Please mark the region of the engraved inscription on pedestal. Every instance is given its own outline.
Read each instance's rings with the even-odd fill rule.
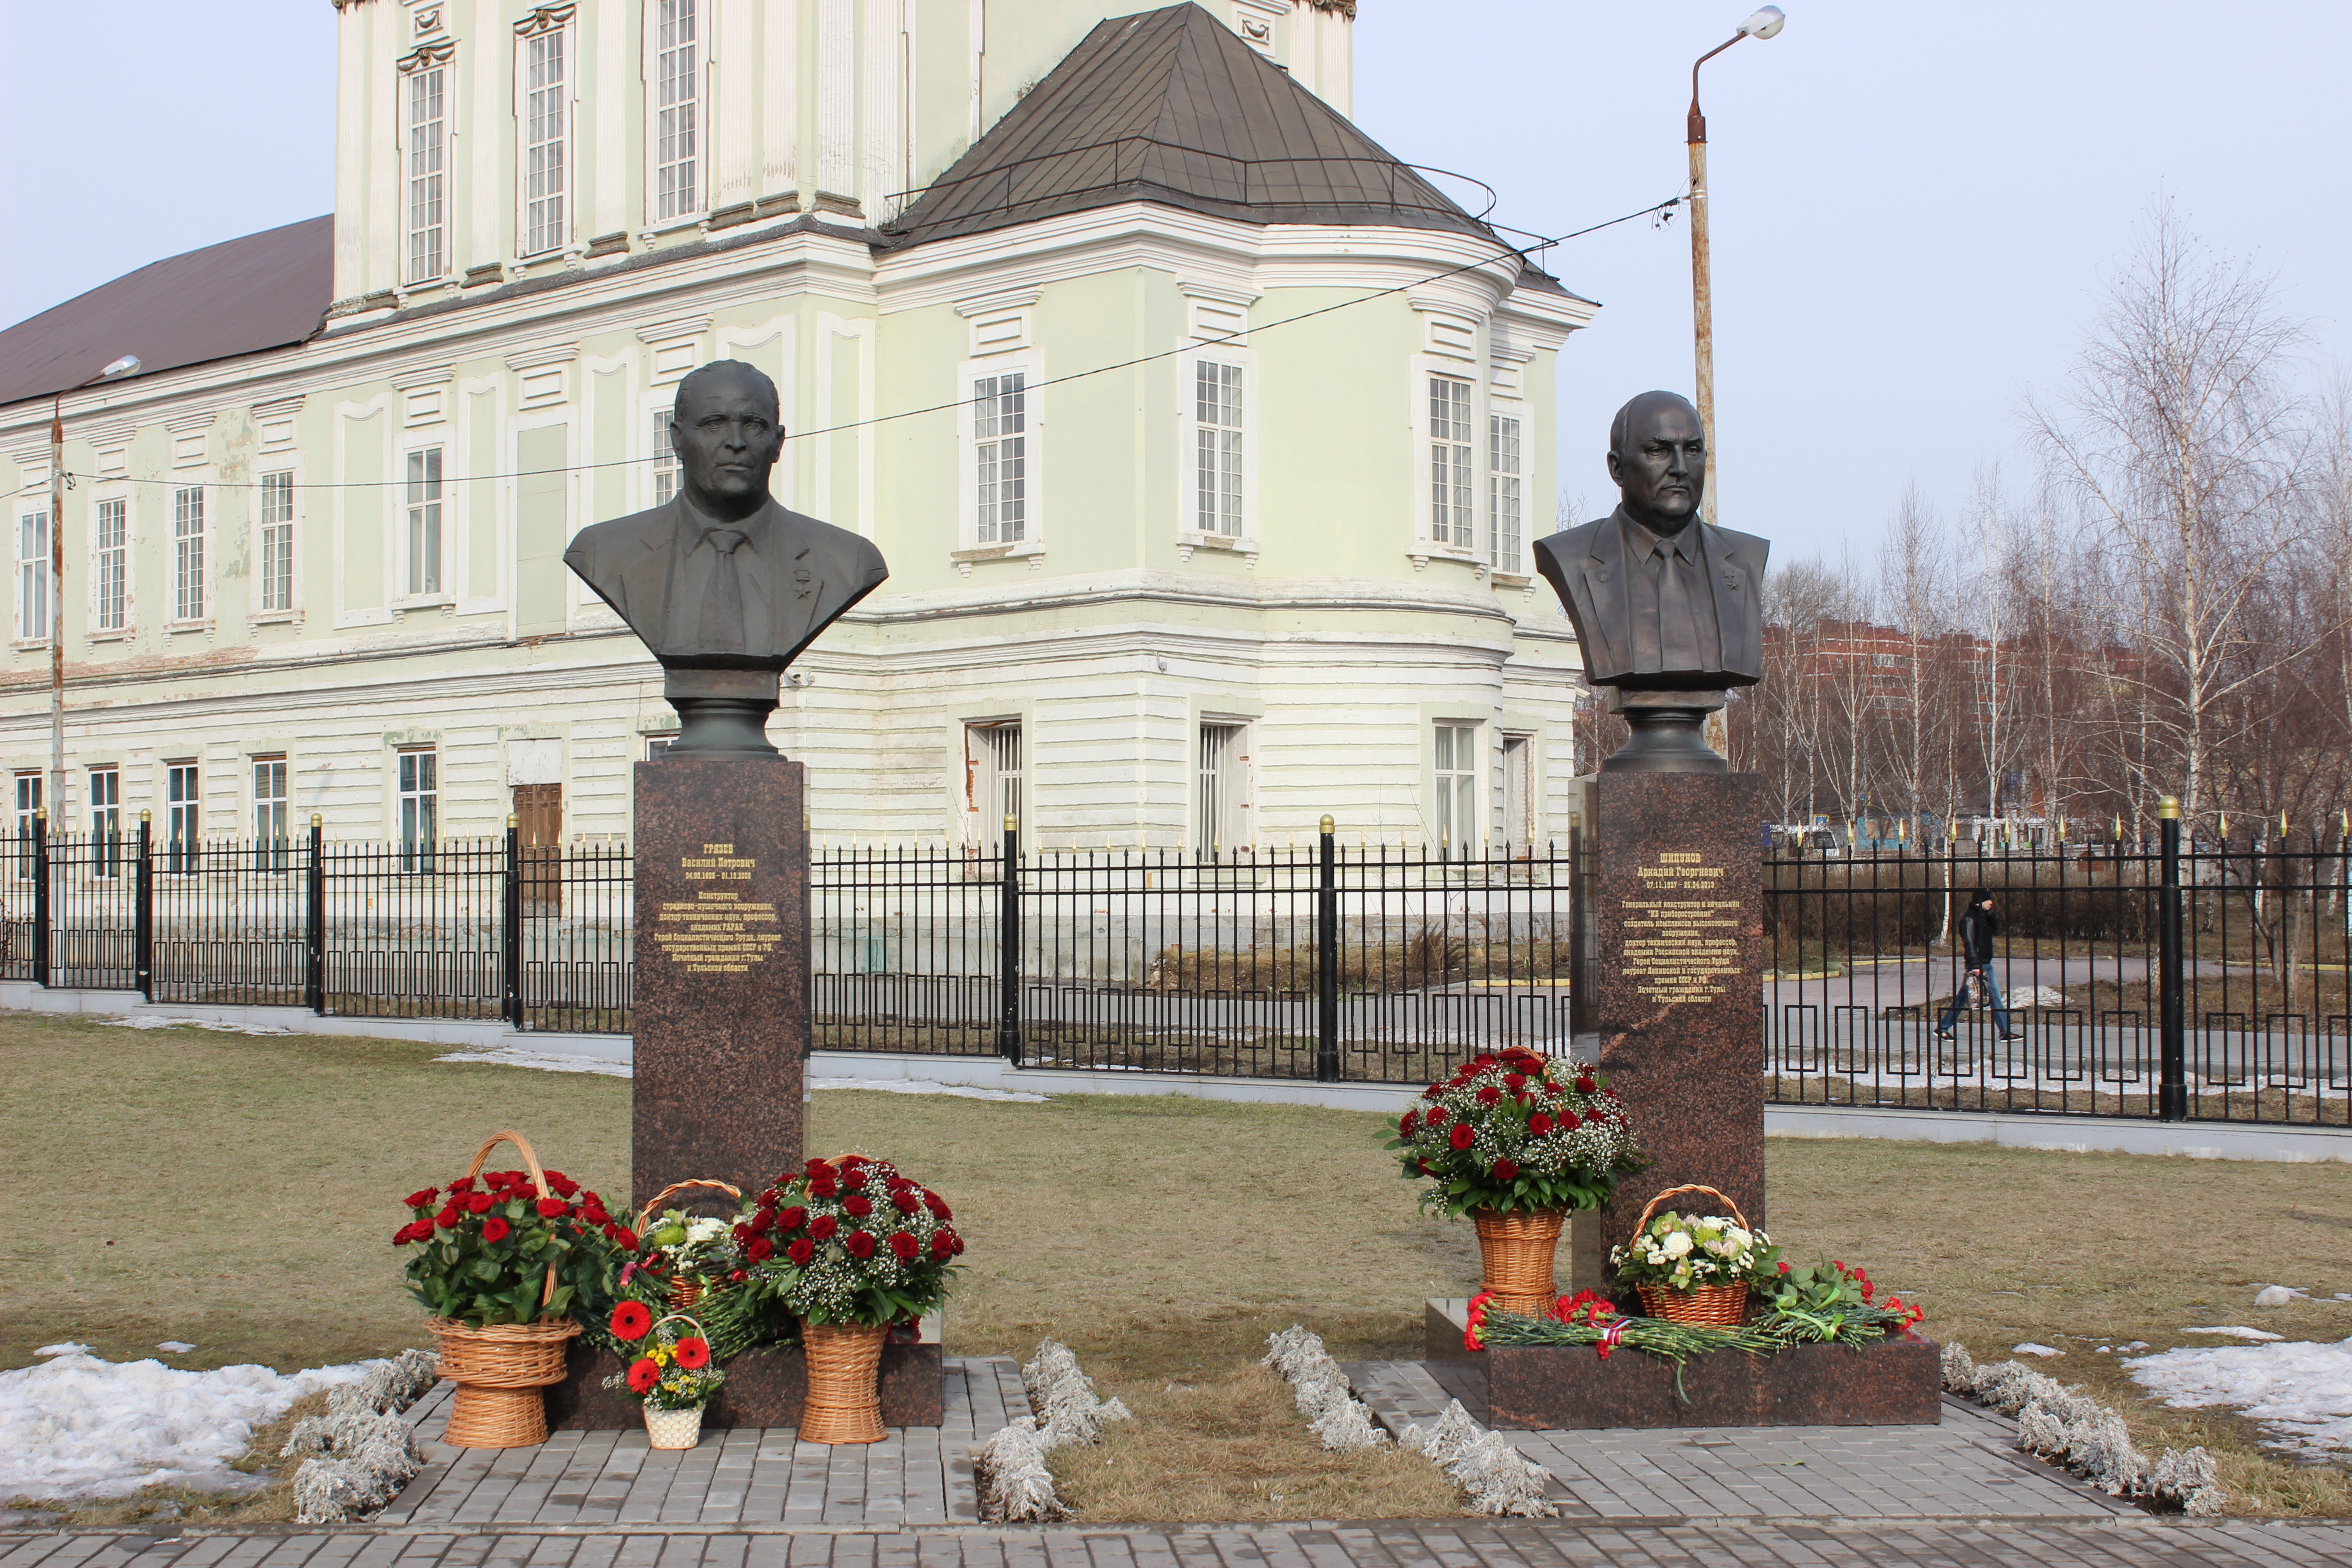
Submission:
[[[1724,867],[1703,865],[1704,856],[1695,852],[1668,850],[1656,853],[1654,864],[1634,868],[1643,897],[1622,900],[1623,938],[1622,973],[1643,1001],[1660,1003],[1714,1002],[1740,973],[1739,932],[1741,907],[1738,900],[1712,896],[1721,893]]]
[[[746,900],[743,891],[697,887],[692,900],[664,900],[655,912],[652,935],[661,954],[689,973],[745,974],[768,956],[782,940],[773,902]],[[686,883],[749,882],[759,866],[756,858],[736,854],[733,843],[711,843],[701,845],[701,855],[680,858],[680,874]]]

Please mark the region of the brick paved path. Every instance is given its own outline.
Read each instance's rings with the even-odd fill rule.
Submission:
[[[0,1568],[2318,1568],[2352,1562],[2352,1525],[2164,1522],[2095,1522],[1811,1525],[1747,1520],[1703,1524],[1446,1522],[1334,1526],[1011,1529],[977,1527],[871,1531],[782,1528],[761,1533],[740,1531],[484,1534],[320,1530],[161,1540],[137,1536],[0,1535]]]

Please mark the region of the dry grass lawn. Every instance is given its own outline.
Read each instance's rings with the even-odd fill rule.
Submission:
[[[1066,1489],[1088,1521],[1424,1516],[1447,1510],[1447,1494],[1418,1459],[1323,1455],[1278,1383],[1254,1366],[1268,1331],[1303,1321],[1341,1357],[1417,1354],[1423,1299],[1466,1291],[1477,1272],[1470,1227],[1424,1218],[1377,1146],[1378,1119],[1354,1113],[1169,1099],[1064,1097],[1039,1105],[829,1090],[811,1107],[811,1152],[887,1153],[954,1202],[971,1248],[947,1319],[950,1352],[1027,1356],[1044,1333],[1061,1337],[1139,1418],[1094,1449],[1055,1455]],[[163,1338],[197,1344],[177,1365],[261,1361],[289,1370],[425,1342],[387,1241],[404,1191],[454,1173],[488,1130],[522,1127],[548,1162],[620,1200],[625,1194],[628,1086],[625,1080],[432,1061],[438,1048],[394,1042],[152,1032],[8,1015],[0,1023],[10,1091],[0,1101],[0,1172],[54,1216],[87,1194],[95,1222],[17,1224],[0,1241],[10,1310],[0,1314],[0,1365],[26,1365],[35,1346],[78,1338],[114,1360],[149,1355]],[[2351,1291],[2352,1168],[2077,1155],[1871,1142],[1775,1141],[1770,1150],[1771,1230],[1796,1253],[1867,1260],[1874,1277],[1925,1300],[1935,1335],[1961,1339],[1986,1360],[2029,1338],[2069,1351],[2048,1369],[2124,1408],[2143,1443],[2212,1446],[2242,1511],[2352,1515],[2345,1469],[2282,1464],[2226,1413],[2166,1411],[2137,1394],[2096,1342],[2202,1343],[2184,1325],[2252,1322],[2313,1340],[2352,1336],[2352,1305],[2251,1308],[2257,1283]]]

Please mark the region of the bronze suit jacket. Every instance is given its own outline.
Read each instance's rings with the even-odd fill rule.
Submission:
[[[787,510],[771,498],[763,509],[740,525],[752,537],[759,558],[756,579],[763,579],[772,619],[772,647],[726,654],[697,654],[692,646],[699,626],[701,605],[671,603],[672,565],[680,550],[692,548],[699,531],[678,500],[651,510],[593,525],[577,534],[563,559],[637,634],[666,666],[683,668],[771,668],[782,670],[830,623],[884,582],[887,571],[877,547],[856,533]]]
[[[1699,531],[1700,556],[1707,564],[1720,645],[1714,669],[1657,681],[1658,672],[1633,668],[1621,524],[1624,520],[1622,508],[1606,518],[1557,532],[1533,545],[1538,569],[1557,593],[1578,632],[1588,683],[1625,687],[1707,689],[1755,684],[1761,677],[1761,585],[1769,548],[1767,540],[1692,521]]]

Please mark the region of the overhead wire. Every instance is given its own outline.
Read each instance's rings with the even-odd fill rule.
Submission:
[[[1224,331],[1197,342],[1033,383],[1027,390],[1038,391],[1141,366],[1242,338],[1250,338],[1428,285],[1434,281],[1487,267],[1509,256],[1525,262],[1531,254],[1652,215],[1672,211],[1687,198],[1683,193],[1635,211],[1552,237],[1537,237],[1526,247],[1499,246],[1494,253],[1387,288],[1253,327]],[[443,475],[444,485],[542,477],[628,467],[662,460],[659,454],[548,468],[468,475]],[[962,408],[970,399],[961,398],[785,435],[786,441],[802,441]],[[258,489],[262,481],[191,480],[88,473],[68,469],[67,480],[159,485],[175,489]],[[411,482],[404,479],[281,483],[279,488],[317,490],[401,488]]]

